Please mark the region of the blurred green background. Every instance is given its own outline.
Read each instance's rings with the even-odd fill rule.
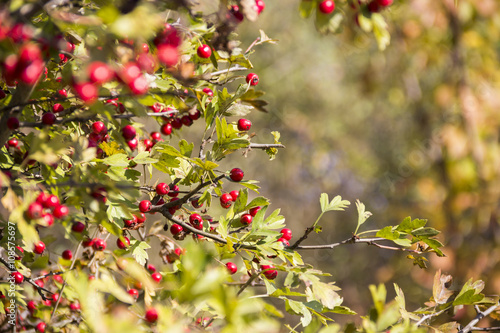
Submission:
[[[340,194],[353,203],[347,213],[327,213],[322,221],[323,233],[309,237],[304,244],[325,244],[343,240],[351,236],[356,224],[355,200],[360,199],[374,214],[362,228],[367,230],[398,223],[406,216],[427,218],[430,226],[443,231],[439,238],[445,245],[445,259],[430,255],[427,271],[414,266],[403,254],[359,245],[304,252],[304,260],[331,274],[342,290],[346,305],[364,315],[371,304],[367,284],[385,283],[393,297],[392,282],[396,282],[405,290],[409,309],[415,309],[432,295],[432,279],[437,269],[454,276],[457,286],[472,277],[486,280],[486,294],[500,294],[500,230],[498,221],[500,188],[499,111],[500,2],[493,0],[430,0],[396,1],[384,14],[389,24],[391,43],[385,51],[379,51],[372,35],[364,32],[355,24],[354,11],[343,1],[337,1],[337,10],[344,12],[345,28],[341,35],[322,36],[315,31],[313,20],[300,18],[297,2],[267,1],[265,10],[256,22],[243,22],[238,30],[244,42],[240,48],[244,49],[264,30],[268,36],[279,40],[278,45],[259,45],[251,60],[260,79],[259,88],[266,92],[265,98],[269,103],[269,113],[254,112],[250,115],[256,135],[254,142],[272,142],[271,130],[279,130],[286,149],[280,151],[275,161],[269,161],[265,153],[256,151],[244,156],[230,158],[233,163],[244,162],[246,178],[260,179],[263,195],[271,199],[274,207],[280,207],[295,237],[300,237],[304,229],[314,222],[319,213],[319,196],[323,192],[333,195]],[[466,316],[474,316],[474,309],[468,309]]]

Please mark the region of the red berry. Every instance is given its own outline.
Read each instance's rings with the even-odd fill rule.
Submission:
[[[162,275],[160,273],[156,272],[151,275],[151,276],[155,282],[159,283],[162,279]]]
[[[369,12],[374,13],[376,13],[380,11],[381,7],[377,1],[375,0],[374,0],[369,3],[368,4],[367,9],[368,7]]]
[[[44,64],[42,60],[36,60],[34,61],[23,68],[19,76],[19,79],[23,82],[29,85],[33,85],[35,84],[42,73],[44,68]]]
[[[195,120],[199,119],[201,117],[201,113],[200,111],[196,109],[196,110],[188,115],[190,119],[194,121]]]
[[[253,217],[261,210],[261,207],[259,206],[252,208],[249,210],[249,214]]]
[[[325,0],[319,3],[319,9],[321,13],[325,14],[329,14],[333,12],[335,8],[335,4],[333,0]]]
[[[170,123],[166,123],[161,126],[161,133],[165,135],[171,135],[172,131],[172,125]]]
[[[146,94],[149,88],[149,84],[146,78],[142,75],[129,82],[128,87],[133,94],[137,95],[141,95]]]
[[[232,181],[238,182],[242,180],[244,176],[244,172],[241,169],[237,168],[233,168],[230,172],[230,177]]]
[[[214,93],[213,93],[212,89],[211,89],[207,87],[202,90],[202,91],[210,97],[213,97]]]
[[[117,240],[117,245],[119,249],[125,249],[130,245],[130,241],[128,237],[124,236],[123,237],[124,241],[122,241],[119,237]]]
[[[45,324],[47,323],[41,322],[36,325],[36,331],[42,333],[44,333],[47,325]]]
[[[57,90],[59,91],[57,92],[60,97],[67,98],[68,95],[66,90],[64,89],[59,89],[61,90]]]
[[[85,224],[81,222],[74,222],[72,226],[72,231],[75,232],[80,233],[84,231],[85,229]]]
[[[41,120],[44,125],[49,125],[49,126],[54,124],[56,120],[56,118],[55,114],[51,112],[48,112],[43,114]]]
[[[140,48],[140,50],[144,53],[148,53],[149,51],[149,45],[147,43],[143,43]]]
[[[257,0],[255,1],[256,5],[256,9],[259,15],[265,8],[265,4],[263,0]]]
[[[26,213],[26,217],[29,219],[37,219],[42,217],[43,209],[42,205],[36,202],[34,202],[29,205],[27,210]]]
[[[162,138],[160,133],[158,132],[151,132],[150,134],[153,141],[159,142],[157,141],[162,141]]]
[[[55,208],[59,206],[60,204],[59,198],[55,195],[48,195],[46,199],[42,204],[44,208],[54,209]]]
[[[98,238],[97,238],[93,240],[93,242],[92,246],[95,251],[102,251],[106,248],[106,244],[107,245],[105,240]]]
[[[40,241],[34,245],[34,247],[33,252],[37,254],[42,254],[44,251],[46,247],[44,243],[45,242]]]
[[[136,299],[138,298],[139,294],[138,290],[136,289],[132,289],[134,288],[130,289],[127,292]]]
[[[135,79],[142,75],[140,67],[135,63],[133,62],[128,62],[120,72],[120,76],[121,80],[128,84],[129,83],[133,81]]]
[[[231,275],[235,274],[237,271],[237,265],[231,262],[228,262],[227,264],[226,262],[226,266],[228,270]]]
[[[259,78],[257,74],[253,73],[249,73],[246,77],[246,81],[248,84],[249,82],[251,86],[254,86],[258,84],[259,82]]]
[[[127,142],[128,147],[133,151],[137,148],[138,144],[138,142],[137,138],[134,138],[128,141]]]
[[[52,214],[47,213],[42,216],[42,217],[44,221],[44,226],[49,227],[54,224],[54,218]]]
[[[234,190],[230,192],[229,193],[232,199],[232,201],[236,201],[239,195],[239,191]]]
[[[107,82],[113,79],[114,75],[113,71],[111,70],[107,64],[99,61],[94,61],[89,65],[87,69],[90,82],[100,84]]]
[[[282,235],[282,239],[283,238],[286,240],[291,240],[292,236],[292,231],[290,229],[286,228],[285,228],[280,231]]]
[[[377,2],[381,7],[385,7],[390,6],[393,2],[393,0],[377,0]]]
[[[156,187],[156,193],[159,195],[165,195],[169,192],[169,188],[167,184],[165,183],[158,183]]]
[[[171,45],[167,45],[163,44],[163,45],[158,46],[157,53],[158,58],[160,62],[168,67],[170,67],[176,65],[179,60],[180,56],[178,49],[178,48]]]
[[[193,119],[188,115],[184,115],[181,119],[182,124],[189,127],[190,126],[193,124]]]
[[[203,228],[203,222],[202,218],[199,214],[195,213],[190,215],[189,220],[191,224],[195,228],[199,230],[202,230]]]
[[[6,94],[4,90],[0,89],[0,99],[2,99],[6,97]]]
[[[52,106],[52,109],[54,113],[58,113],[64,111],[64,107],[61,104],[57,103]]]
[[[102,135],[107,133],[107,129],[104,123],[100,121],[97,121],[92,124],[92,129],[93,133],[98,135]]]
[[[98,90],[96,86],[93,84],[88,82],[84,82],[86,83],[75,84],[74,88],[77,95],[87,104],[91,104],[95,102],[97,98],[98,94]]]
[[[17,272],[13,272],[11,275],[14,279],[15,284],[20,284],[24,281],[24,277],[21,273],[16,271]]]
[[[146,215],[142,212],[141,213],[140,211],[139,216],[137,216],[133,215],[137,218],[137,222],[140,223],[144,223],[146,219]]]
[[[82,241],[82,246],[85,247],[93,247],[93,246],[95,242],[95,240],[93,239],[88,238]]]
[[[16,138],[15,138],[13,138],[8,140],[7,145],[10,147],[16,147],[17,149],[19,142]]]
[[[156,267],[152,264],[148,264],[147,266],[147,270],[152,273],[156,272]]]
[[[278,242],[280,242],[284,244],[284,246],[290,246],[290,245],[287,239],[286,239],[282,237],[278,239]]]
[[[71,303],[70,303],[69,307],[71,311],[79,311],[81,307],[80,308],[80,303],[78,302],[73,302]]]
[[[63,251],[62,256],[63,259],[67,260],[71,260],[73,258],[73,254],[71,250],[67,249],[68,250]]]
[[[57,219],[61,219],[63,218],[69,214],[69,210],[67,206],[63,205],[60,205],[56,207],[53,212],[54,217],[59,218]]]
[[[181,119],[180,119],[176,117],[171,120],[171,124],[174,129],[179,129],[181,128],[183,123],[182,123]]]
[[[131,125],[127,125],[122,128],[122,135],[125,139],[126,140],[130,140],[136,137],[136,129]]]
[[[228,208],[231,206],[232,202],[232,197],[229,193],[225,193],[221,195],[220,199],[220,203],[223,208]]]
[[[174,235],[176,235],[183,231],[183,227],[178,224],[172,224],[172,226],[170,228],[170,232]]]
[[[138,221],[136,214],[135,216],[134,214],[132,219],[123,219],[125,227],[130,228],[136,225]]]
[[[139,203],[139,210],[144,213],[145,213],[151,210],[151,206],[152,206],[151,202],[148,200],[144,200]]]
[[[242,118],[238,120],[238,130],[241,131],[247,131],[251,128],[252,124],[250,120],[243,118]]]
[[[203,204],[200,204],[199,201],[199,197],[197,198],[195,198],[191,200],[191,203],[194,208],[199,208],[203,206]]]
[[[14,117],[9,117],[7,121],[7,127],[11,130],[15,130],[19,128],[20,123],[18,118]]]
[[[146,321],[150,322],[148,323],[153,323],[157,321],[158,317],[158,313],[156,309],[155,308],[151,308],[146,311],[145,316]]]
[[[248,225],[252,223],[253,217],[249,214],[245,214],[241,216],[240,220],[242,224]]]
[[[244,18],[243,14],[242,13],[239,9],[239,6],[235,5],[232,5],[230,10],[234,17],[238,22],[242,22]]]
[[[177,197],[179,195],[178,190],[179,192],[179,187],[177,185],[173,185],[170,189],[170,190],[167,195],[171,197]]]
[[[31,300],[32,301],[27,302],[27,308],[32,314],[36,309],[37,305],[36,305],[35,301]]]
[[[197,53],[200,58],[210,58],[210,57],[212,53],[211,49],[208,45],[204,44],[200,46],[199,46],[197,50]]]

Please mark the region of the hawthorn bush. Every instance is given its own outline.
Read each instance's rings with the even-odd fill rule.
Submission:
[[[320,223],[325,212],[345,210],[351,203],[340,196],[331,198],[325,193],[320,196],[321,216],[299,235],[293,235],[279,209],[272,207],[269,199],[259,195],[258,181],[247,178],[244,165],[231,165],[231,153],[259,154],[262,149],[272,160],[283,146],[278,132],[272,132],[274,142],[258,142],[247,114],[267,110],[259,86],[258,68],[253,68],[250,57],[260,45],[277,43],[262,31],[251,45],[241,45],[235,32],[242,20],[256,21],[265,8],[263,0],[244,0],[218,4],[177,1],[10,2],[0,7],[1,115],[0,121],[2,205],[2,278],[1,331],[72,332],[187,332],[192,331],[319,332],[424,332],[431,328],[443,332],[475,330],[477,321],[499,309],[498,297],[486,297],[481,293],[485,283],[471,280],[458,289],[451,288],[451,276],[436,271],[433,293],[421,308],[407,310],[403,291],[395,284],[396,299],[389,301],[385,285],[369,286],[374,305],[365,317],[347,320],[358,323],[341,327],[333,321],[339,316],[356,316],[345,304],[339,289],[326,273],[302,261],[301,252],[313,249],[329,250],[351,244],[367,244],[378,250],[403,252],[415,265],[426,268],[426,254],[443,256],[437,230],[427,225],[427,220],[406,218],[396,225],[363,232],[362,228],[371,215],[360,201],[356,201],[358,219],[345,239],[333,244],[302,245],[303,241],[322,231]],[[364,31],[373,33],[381,50],[390,43],[383,12],[393,3],[389,0],[355,1],[300,1],[299,10],[304,18],[313,15],[319,33],[339,33],[345,24],[357,24]],[[453,313],[468,305],[475,307],[479,315],[467,324],[453,321]]]

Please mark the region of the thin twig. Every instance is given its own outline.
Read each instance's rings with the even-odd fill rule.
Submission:
[[[415,325],[418,327],[422,325],[425,321],[431,318],[438,316],[447,310],[448,309],[444,309],[440,311],[435,313],[424,315]]]
[[[256,149],[260,149],[277,148],[287,148],[282,144],[267,144],[249,143],[251,144],[247,147],[249,148]]]
[[[472,331],[476,324],[483,318],[487,316],[500,307],[500,302],[497,302],[497,303],[486,310],[482,312],[479,312],[473,320],[466,326],[457,333],[466,333]]]
[[[210,73],[210,76],[215,76],[228,73],[231,72],[237,71],[241,71],[248,70],[247,68],[237,65],[237,66],[226,69],[223,70]]]
[[[311,245],[297,246],[293,247],[293,246],[287,247],[290,249],[304,250],[319,249],[332,249],[338,246],[346,244],[364,243],[375,246],[379,248],[398,251],[405,251],[419,254],[423,252],[416,250],[390,246],[382,245],[375,242],[382,241],[388,241],[384,238],[358,238],[354,236],[350,238],[340,242],[330,244],[320,245]],[[294,245],[298,243],[296,242]]]
[[[473,327],[472,326],[471,331],[500,331],[500,327]]]
[[[63,284],[59,293],[59,295],[58,300],[57,300],[51,315],[49,322],[50,323],[54,317],[55,314],[58,306],[62,298],[65,287],[67,285],[66,280],[65,278],[63,281]],[[75,264],[78,257],[78,253],[82,245],[82,241],[80,241],[78,245],[76,251],[75,249],[75,254],[71,265],[69,269],[70,270],[72,270],[73,269]]]

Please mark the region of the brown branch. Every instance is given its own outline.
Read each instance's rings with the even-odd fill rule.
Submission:
[[[293,244],[288,248],[292,250],[293,250],[298,248],[301,243],[306,239],[307,239],[308,235],[314,230],[314,227],[308,227],[307,229],[306,227],[304,234]]]
[[[500,331],[500,327],[473,327],[472,326],[471,331]]]

